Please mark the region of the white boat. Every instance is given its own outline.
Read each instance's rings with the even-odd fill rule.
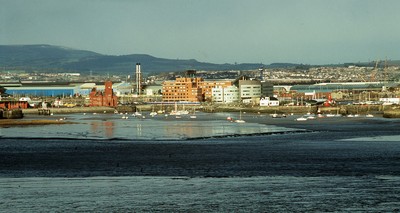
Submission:
[[[300,117],[295,119],[297,121],[305,121],[309,119],[305,117]]]
[[[276,113],[270,115],[272,116],[270,117],[275,118],[282,118],[282,115],[280,115]]]
[[[188,115],[189,113],[189,111],[187,110],[185,110],[185,106],[183,104],[183,108],[182,110],[178,110],[177,104],[175,101],[175,109],[170,112],[170,115],[179,115],[177,116],[182,115]]]
[[[142,115],[140,112],[136,111],[136,112],[131,115],[137,117],[143,116]]]
[[[195,108],[193,108],[193,114],[190,115],[190,118],[193,119],[197,118],[196,114],[195,113]]]
[[[152,107],[152,113],[151,111],[149,115],[152,117],[156,116],[158,113],[154,111],[154,104]]]
[[[368,114],[365,116],[370,118],[375,116],[371,114]]]
[[[242,112],[240,111],[239,119],[234,121],[237,123],[245,123],[244,119],[243,121],[242,118]]]

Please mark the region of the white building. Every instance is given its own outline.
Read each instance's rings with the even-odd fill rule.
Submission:
[[[384,105],[396,104],[400,104],[400,98],[380,98],[379,100],[381,103],[382,101]]]
[[[279,100],[274,100],[269,97],[264,97],[266,98],[261,98],[260,101],[260,106],[279,106]]]
[[[231,103],[238,102],[239,100],[239,89],[235,86],[229,86],[225,88],[221,87],[212,88],[212,93],[213,101],[219,103]]]
[[[239,82],[240,98],[241,98],[243,102],[247,102],[244,100],[250,100],[254,98],[260,98],[261,96],[261,85],[260,81],[256,80],[239,80]]]

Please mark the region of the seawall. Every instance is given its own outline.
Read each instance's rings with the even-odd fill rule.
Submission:
[[[115,108],[109,107],[74,107],[72,108],[47,108],[49,109],[51,113],[58,114],[80,113],[105,113],[103,112],[109,113],[113,113],[115,110]],[[33,109],[24,109],[22,110],[24,114],[38,114],[39,112],[37,108]]]

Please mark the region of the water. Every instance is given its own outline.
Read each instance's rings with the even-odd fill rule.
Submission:
[[[90,139],[110,139],[133,140],[174,140],[211,137],[219,137],[237,135],[245,135],[284,132],[299,131],[299,130],[271,125],[266,125],[255,123],[241,123],[229,122],[226,118],[234,115],[222,113],[215,114],[197,113],[197,119],[191,119],[189,115],[178,118],[174,116],[168,116],[160,115],[153,117],[145,114],[145,118],[130,115],[110,114],[76,114],[48,117],[50,119],[62,119],[66,121],[75,122],[75,124],[57,125],[16,127],[8,128],[0,133],[4,137],[51,138]],[[123,116],[128,116],[128,119],[122,119]]]
[[[226,117],[237,117],[236,113],[205,114],[199,113],[195,122],[189,118],[159,117],[142,119],[132,118],[123,121],[120,115],[55,115],[54,119],[64,117],[79,124],[57,125],[34,127],[16,127],[0,129],[0,212],[59,212],[63,211],[82,212],[94,211],[111,212],[321,212],[400,212],[400,152],[399,119],[367,118],[328,118],[296,123],[293,117],[282,119],[273,119],[267,116],[245,114],[242,118],[248,122],[243,124],[227,122]]]
[[[22,212],[41,212],[50,210],[54,212],[190,212],[313,212],[394,212],[399,211],[400,190],[400,178],[389,176],[367,177],[298,177],[276,176],[274,177],[227,178],[192,178],[170,177],[106,177],[84,178],[36,178],[4,179],[0,182],[1,192],[0,205],[3,211]]]

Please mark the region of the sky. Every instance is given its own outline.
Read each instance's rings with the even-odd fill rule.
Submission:
[[[330,64],[350,62],[365,62],[377,60],[400,60],[400,1],[396,0],[227,0],[49,0],[0,0],[0,45],[31,44],[47,44],[92,51],[108,55],[149,54],[156,57],[172,59],[195,59],[202,62],[221,63],[261,63],[265,64],[276,63]]]

